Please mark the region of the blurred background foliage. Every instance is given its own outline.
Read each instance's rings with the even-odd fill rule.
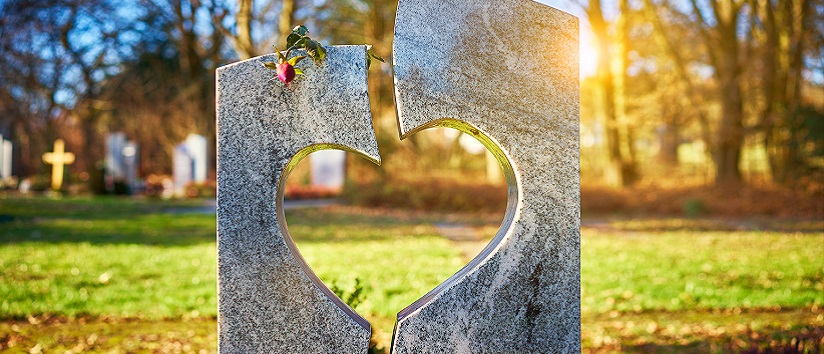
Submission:
[[[608,200],[621,201],[621,188],[632,196],[657,195],[680,210],[695,209],[694,200],[708,189],[700,203],[710,203],[717,192],[749,190],[781,197],[777,205],[799,205],[813,215],[824,215],[824,102],[824,0],[585,0],[550,5],[571,10],[581,16],[581,171],[585,201],[598,211],[605,203],[587,196],[609,194]],[[370,44],[391,63],[392,33],[397,0],[130,0],[115,2],[100,0],[22,0],[0,2],[0,133],[15,144],[14,172],[21,178],[50,173],[40,157],[59,136],[78,157],[70,173],[91,172],[103,157],[106,133],[120,130],[141,145],[140,175],[169,174],[172,147],[193,132],[214,139],[214,71],[221,65],[270,52],[297,23],[305,24],[325,44]],[[378,168],[358,159],[349,159],[350,200],[369,205],[406,203],[424,182],[434,180],[434,193],[488,193],[472,206],[460,198],[421,197],[420,207],[476,209],[506,198],[500,179],[488,175],[485,157],[460,149],[460,135],[437,130],[415,135],[403,142],[397,139],[390,64],[372,65],[369,76],[374,123],[385,165]],[[677,202],[661,193],[676,189]]]

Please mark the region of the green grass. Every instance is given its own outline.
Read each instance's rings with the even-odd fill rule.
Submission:
[[[216,311],[215,216],[184,212],[198,203],[105,198],[86,199],[0,198],[0,350],[35,346],[63,352],[75,347],[88,351],[132,348],[136,351],[157,351],[150,343],[214,350],[213,331]],[[607,227],[584,227],[582,231],[582,284],[583,338],[585,351],[712,352],[726,348],[746,349],[765,338],[803,338],[804,333],[821,333],[824,325],[824,232],[819,221],[780,224],[779,231],[737,231],[737,227],[711,220],[607,221]],[[433,214],[411,214],[347,208],[288,210],[288,224],[303,256],[325,283],[351,289],[357,276],[363,281],[366,301],[355,309],[372,322],[380,343],[388,344],[396,313],[462,267],[466,260],[461,258],[459,248],[437,235],[431,224],[444,218]],[[448,217],[477,226],[495,222],[495,218]],[[478,227],[491,235],[495,227]]]
[[[771,232],[713,232],[667,231],[650,233],[602,232],[584,230],[582,241],[582,311],[601,313],[615,310],[622,311],[757,308],[824,306],[824,233],[806,234],[791,234]]]

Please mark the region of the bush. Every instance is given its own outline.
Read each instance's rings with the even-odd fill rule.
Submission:
[[[404,208],[420,210],[463,212],[502,212],[506,209],[507,187],[503,185],[494,185],[485,183],[473,184],[446,178],[440,178],[427,181],[393,180],[382,183],[378,181],[364,184],[350,183],[344,189],[343,198],[353,205],[372,207]]]

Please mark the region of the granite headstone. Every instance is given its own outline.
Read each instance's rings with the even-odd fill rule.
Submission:
[[[393,340],[392,353],[576,353],[580,351],[580,240],[578,36],[578,20],[569,14],[529,0],[477,0],[457,1],[427,0],[400,0],[396,20],[393,52],[396,102],[402,138],[429,127],[452,127],[474,136],[493,153],[502,167],[508,186],[508,206],[501,228],[487,247],[462,270],[399,314]]]
[[[219,68],[217,72],[217,149],[218,287],[219,352],[224,353],[367,353],[371,330],[369,323],[336,297],[314,274],[301,257],[288,233],[283,210],[283,193],[287,176],[297,162],[312,152],[324,149],[343,149],[357,153],[377,163],[379,159],[367,92],[366,46],[329,46],[324,64],[318,67],[309,59],[298,64],[305,74],[286,86],[277,81],[272,71],[264,68],[263,63],[277,61],[275,54],[254,58]]]

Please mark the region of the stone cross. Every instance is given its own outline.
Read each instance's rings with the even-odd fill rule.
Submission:
[[[289,172],[305,156],[322,149],[342,149],[357,153],[377,163],[379,159],[367,92],[366,46],[329,46],[324,64],[318,67],[309,59],[297,65],[306,73],[285,87],[263,63],[278,60],[274,54],[247,60],[219,68],[217,72],[217,147],[218,290],[219,351],[223,354],[232,353],[367,353],[371,331],[369,323],[336,297],[317,277],[303,260],[288,233],[282,205],[284,188]]]
[[[63,180],[64,165],[69,165],[73,163],[75,159],[75,155],[69,152],[65,152],[65,142],[61,139],[57,139],[54,143],[53,153],[45,153],[42,157],[44,162],[52,165],[52,174],[51,185],[52,189],[56,191],[61,189]]]
[[[487,247],[463,269],[421,299],[399,313],[391,353],[576,353],[580,351],[580,241],[578,20],[573,16],[530,0],[479,0],[449,1],[447,6],[440,0],[400,0],[396,18],[393,54],[396,104],[402,138],[429,127],[451,127],[473,135],[493,153],[502,167],[508,186],[508,205],[502,226]]]

